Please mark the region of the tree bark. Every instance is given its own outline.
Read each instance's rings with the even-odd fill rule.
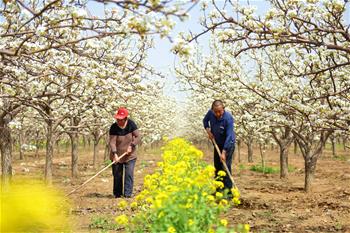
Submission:
[[[39,156],[39,131],[36,131],[35,144],[36,148],[35,153],[35,158],[38,158]]]
[[[321,132],[319,141],[316,142],[314,139],[314,134],[318,132],[312,132],[308,135],[304,136],[295,131],[293,131],[294,136],[297,137],[297,141],[300,149],[304,158],[305,170],[305,179],[304,188],[305,192],[310,192],[313,181],[317,161],[320,156],[321,156],[324,144],[325,144],[328,138],[331,134],[332,133],[331,131],[325,132]]]
[[[9,183],[12,177],[12,142],[11,131],[8,125],[9,120],[8,120],[4,119],[0,119],[0,133],[1,141],[0,139],[1,160],[1,166],[2,174],[1,178],[2,184],[2,188],[7,186]]]
[[[70,134],[71,144],[71,174],[73,178],[77,178],[78,176],[78,136],[76,132]]]
[[[23,145],[23,134],[21,129],[19,132],[19,153],[20,157],[19,158],[20,160],[24,160],[24,156]]]
[[[312,183],[313,183],[316,166],[318,156],[310,157],[312,156],[308,155],[308,159],[305,159],[305,179],[304,188],[305,192],[310,192],[312,187]]]
[[[298,144],[296,140],[294,139],[293,143],[294,145],[294,155],[297,155],[298,148]]]
[[[56,152],[57,155],[60,154],[61,150],[60,152],[60,141],[58,138],[56,141],[55,139],[55,145],[56,151],[57,153]]]
[[[83,134],[82,140],[83,138],[83,147],[85,150],[86,146],[87,142],[86,143],[86,138]]]
[[[265,172],[265,145],[263,146],[260,144],[259,143],[259,148],[261,157],[261,161],[263,172],[264,174]]]
[[[288,178],[288,150],[290,146],[293,141],[293,136],[290,127],[282,127],[280,133],[273,131],[271,132],[274,139],[277,143],[279,147],[280,157],[280,179],[284,179]]]
[[[47,120],[47,125],[46,144],[46,152],[45,171],[45,180],[47,184],[52,184],[52,173],[53,155],[53,143],[54,145],[53,138],[53,124],[51,120]]]
[[[72,129],[71,129],[69,134],[71,141],[71,174],[73,178],[77,178],[78,176],[78,158],[79,160],[78,153],[78,142],[79,138],[78,129],[76,126],[78,126],[80,120],[76,117],[71,117],[70,121],[71,123]]]
[[[104,157],[104,161],[108,160],[109,158],[110,151],[109,140],[109,136],[107,133],[106,137],[105,146]]]
[[[97,162],[98,147],[98,142],[94,141],[94,145],[93,160],[93,167],[96,168]]]
[[[237,147],[238,161],[240,164],[241,160],[241,140],[237,140]]]
[[[336,154],[336,148],[335,137],[332,136],[330,137],[331,141],[332,149],[332,153],[333,157],[334,157],[338,156]]]
[[[249,140],[247,144],[248,150],[248,162],[252,163],[253,161],[253,144],[251,140]]]
[[[281,179],[285,179],[288,178],[288,146],[284,145],[281,147],[280,148],[280,177]]]

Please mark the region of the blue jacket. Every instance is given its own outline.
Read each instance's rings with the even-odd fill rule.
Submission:
[[[229,112],[225,111],[224,112],[223,116],[218,120],[215,116],[214,112],[210,109],[205,116],[203,120],[204,129],[205,128],[211,128],[211,132],[213,133],[215,140],[219,147],[224,149],[224,150],[228,151],[234,146],[235,142],[234,122],[234,118],[233,117]]]

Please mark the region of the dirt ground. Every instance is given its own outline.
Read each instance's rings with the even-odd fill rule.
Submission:
[[[244,147],[241,151],[241,164],[235,159],[233,167],[233,176],[242,196],[241,205],[232,208],[222,216],[229,220],[229,225],[235,225],[239,223],[245,223],[250,224],[252,232],[350,232],[350,151],[339,150],[339,159],[333,158],[327,149],[317,164],[316,173],[312,192],[307,194],[303,191],[304,181],[304,161],[301,155],[289,154],[289,164],[296,169],[289,173],[288,180],[281,180],[278,174],[263,174],[248,170],[253,164],[246,162],[246,155]],[[74,232],[112,232],[116,230],[104,223],[97,219],[107,219],[113,222],[114,217],[122,213],[117,210],[117,204],[122,199],[114,199],[112,195],[112,176],[111,169],[103,173],[80,190],[70,196]],[[80,178],[72,180],[70,176],[70,158],[68,153],[55,154],[54,163],[54,184],[66,193],[68,193],[93,175],[105,165],[102,164],[96,171],[91,164],[92,152],[84,153],[80,159]],[[153,172],[156,166],[156,162],[161,160],[159,149],[138,152],[139,156],[135,169],[135,176],[134,193],[137,194],[142,189],[143,179],[145,175]],[[30,176],[34,178],[39,178],[43,176],[44,158],[36,159],[28,155],[24,161],[15,160],[13,166],[15,176]],[[279,167],[279,156],[277,150],[270,150],[266,152],[267,166]],[[204,147],[205,155],[205,160],[212,165],[212,155],[209,149]],[[255,165],[259,163],[260,159],[258,150],[254,150]],[[125,200],[132,202],[133,198]],[[132,215],[133,213],[129,211],[127,213]],[[116,231],[122,232],[122,228]]]

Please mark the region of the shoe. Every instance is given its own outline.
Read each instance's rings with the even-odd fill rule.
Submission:
[[[114,195],[114,198],[121,198],[123,196],[119,195]]]

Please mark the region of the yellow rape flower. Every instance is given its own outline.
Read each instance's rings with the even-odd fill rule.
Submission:
[[[125,210],[128,204],[127,203],[125,200],[121,200],[118,204],[119,205],[117,205],[120,210]]]
[[[220,189],[224,188],[224,185],[222,181],[214,181],[214,183],[215,187]]]
[[[222,201],[221,199],[219,205],[225,206],[228,205],[228,201],[226,199],[222,199]]]
[[[238,189],[236,188],[232,188],[231,191],[233,195],[233,197],[239,198],[240,197],[240,193]]]
[[[176,231],[176,229],[174,227],[170,226],[169,228],[168,226],[167,232],[170,233],[175,233]]]
[[[248,224],[244,224],[244,230],[247,232],[251,231],[250,230],[250,225]]]
[[[216,195],[215,193],[216,198],[220,199],[221,197],[222,199],[223,195],[221,192],[216,192]]]
[[[194,224],[194,221],[191,219],[188,220],[188,225],[191,226]]]
[[[122,215],[121,215],[115,218],[115,222],[116,221],[118,225],[123,225],[121,226],[128,224],[128,217],[124,214]]]
[[[221,170],[218,172],[218,176],[225,177],[226,176],[226,172]]]
[[[235,197],[232,199],[232,200],[235,205],[239,205],[241,203],[239,199]]]
[[[208,231],[208,233],[215,233],[214,229],[210,227]]]
[[[130,205],[130,206],[132,210],[136,209],[138,205],[137,202],[132,202]]]
[[[214,201],[215,199],[213,195],[208,195],[207,198],[209,201]]]
[[[211,165],[209,165],[205,168],[205,172],[208,177],[214,177],[215,173],[215,167]]]
[[[13,179],[8,189],[1,189],[0,196],[1,216],[0,220],[1,232],[66,232],[70,231],[69,223],[69,219],[66,214],[70,208],[67,201],[61,193],[54,189],[43,184],[39,181],[27,179],[21,180]]]
[[[225,228],[227,226],[228,222],[226,219],[221,219],[220,222],[220,224],[224,226]]]

